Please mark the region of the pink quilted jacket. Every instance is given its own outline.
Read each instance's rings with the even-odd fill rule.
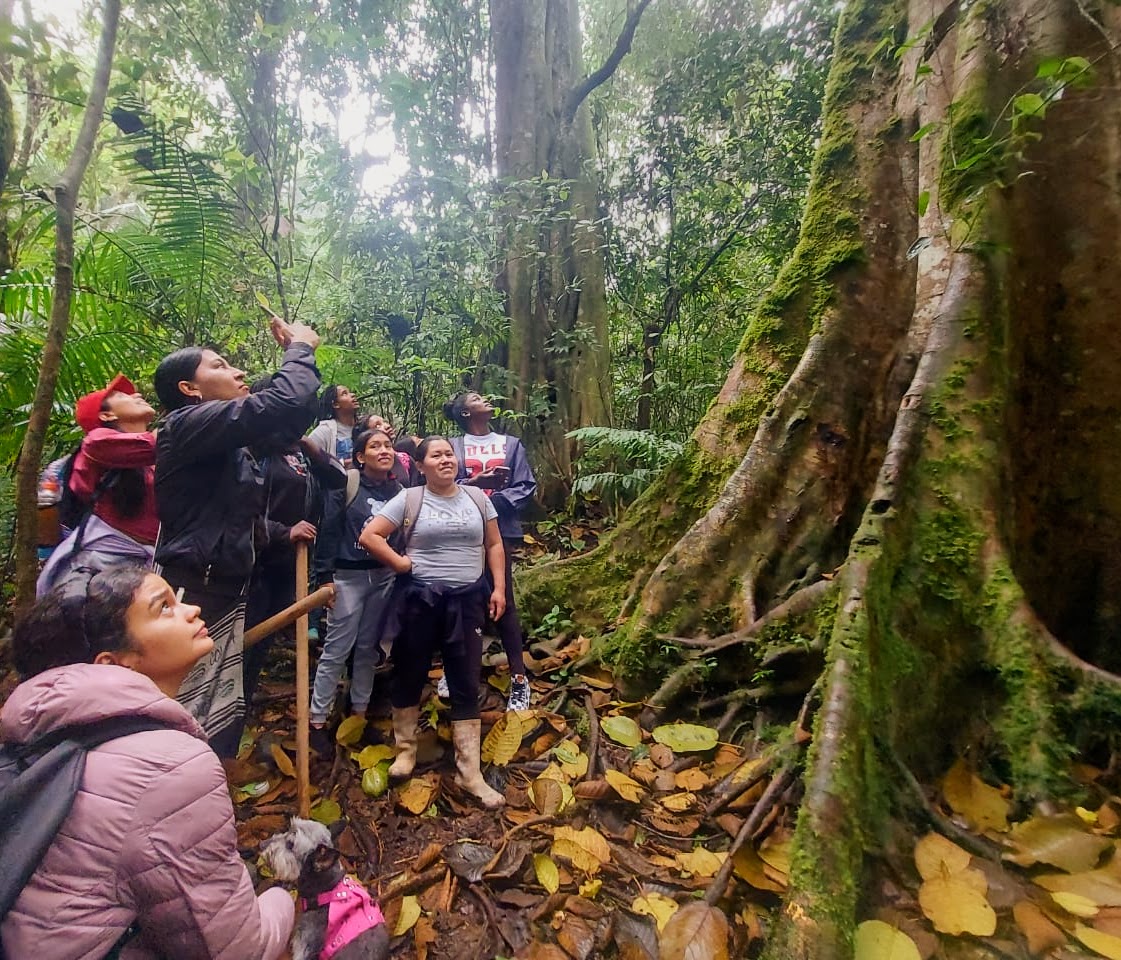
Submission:
[[[100,746],[89,754],[80,792],[53,845],[0,928],[3,947],[12,960],[72,960],[103,957],[135,919],[142,929],[121,955],[129,960],[157,957],[235,960],[274,960],[285,951],[295,917],[293,903],[285,890],[272,889],[257,897],[237,851],[233,812],[223,769],[195,720],[144,676],[117,666],[85,664],[48,670],[17,687],[0,712],[0,740],[25,742],[61,726],[123,714],[145,715],[169,722],[170,729],[134,734]]]

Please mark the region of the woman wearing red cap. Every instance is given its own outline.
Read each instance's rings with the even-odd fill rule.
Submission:
[[[156,413],[126,377],[118,374],[105,388],[79,398],[74,415],[85,436],[74,458],[68,481],[69,493],[88,509],[85,517],[53,554],[37,582],[37,595],[42,595],[71,571],[79,569],[96,571],[125,560],[150,564],[159,527],[154,488],[155,436],[148,428]]]

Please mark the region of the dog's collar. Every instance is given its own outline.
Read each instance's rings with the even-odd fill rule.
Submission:
[[[380,909],[363,886],[345,875],[332,889],[318,895],[316,902],[319,907],[327,906],[329,911],[327,927],[319,960],[331,960],[336,953],[363,933],[384,922],[384,917]],[[301,898],[301,909],[305,912],[308,908],[308,900]]]

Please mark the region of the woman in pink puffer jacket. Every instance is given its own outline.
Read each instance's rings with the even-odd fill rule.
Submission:
[[[120,567],[65,582],[37,603],[13,635],[13,653],[22,682],[0,711],[0,740],[24,743],[58,728],[125,714],[156,718],[169,728],[128,735],[91,750],[73,807],[44,859],[0,927],[0,939],[7,957],[61,960],[104,957],[134,924],[138,931],[127,939],[120,957],[135,960],[151,957],[236,960],[274,960],[285,952],[295,916],[292,900],[283,889],[270,889],[258,898],[237,851],[233,812],[224,771],[198,723],[173,699],[185,674],[213,645],[195,606],[182,604],[161,577],[136,567]]]

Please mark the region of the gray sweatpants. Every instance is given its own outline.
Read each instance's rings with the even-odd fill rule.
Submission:
[[[350,696],[353,712],[362,713],[369,704],[373,689],[375,668],[384,657],[379,648],[395,578],[394,573],[384,567],[367,570],[336,570],[334,577],[335,599],[328,616],[328,626],[323,650],[318,662],[313,688],[309,713],[311,722],[317,724],[325,722],[351,650],[355,650]]]

